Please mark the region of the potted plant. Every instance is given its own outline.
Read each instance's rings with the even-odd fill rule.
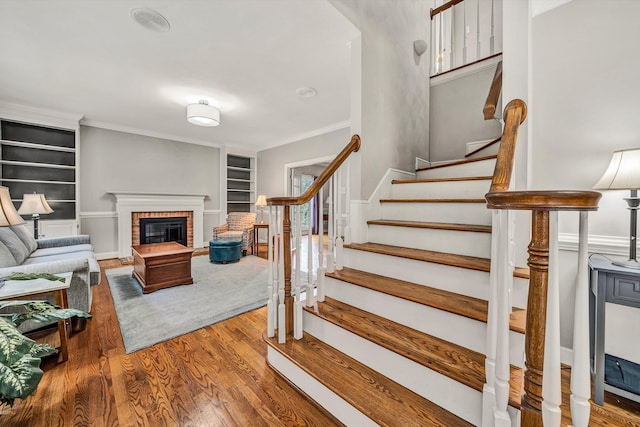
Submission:
[[[19,312],[11,313],[0,313],[0,405],[7,404],[12,406],[16,398],[23,399],[34,393],[37,386],[42,378],[43,372],[40,368],[41,358],[56,352],[55,348],[47,344],[39,344],[24,335],[18,330],[18,326],[26,320],[32,320],[38,322],[47,322],[61,320],[76,316],[87,318],[91,317],[88,313],[75,309],[63,309],[46,301],[0,301],[0,310],[7,308],[19,308]]]

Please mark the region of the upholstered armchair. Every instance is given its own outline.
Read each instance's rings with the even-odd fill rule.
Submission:
[[[227,222],[225,224],[213,228],[213,239],[228,238],[242,238],[242,248],[243,256],[247,254],[248,249],[253,247],[253,228],[256,218],[256,213],[250,212],[228,212]]]

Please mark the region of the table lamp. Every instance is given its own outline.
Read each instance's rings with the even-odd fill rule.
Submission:
[[[22,224],[25,222],[20,215],[19,215],[14,206],[10,196],[9,189],[6,187],[0,186],[0,227],[4,227],[9,226]]]
[[[53,212],[53,209],[48,204],[45,198],[44,194],[38,194],[35,193],[31,194],[24,194],[22,203],[17,212],[22,215],[26,215],[31,214],[34,222],[34,238],[38,240],[38,223],[40,214],[48,214]]]
[[[630,226],[629,259],[626,261],[618,261],[612,263],[616,265],[629,268],[640,269],[640,265],[636,258],[637,211],[640,205],[640,199],[638,196],[638,189],[640,189],[640,148],[614,151],[609,165],[603,176],[593,188],[600,190],[630,190],[630,197],[623,199],[627,201],[630,212]]]
[[[259,195],[255,204],[255,205],[260,207],[260,223],[263,223],[264,208],[267,204],[266,197],[265,195]]]

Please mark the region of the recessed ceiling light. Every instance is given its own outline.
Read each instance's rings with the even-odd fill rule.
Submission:
[[[312,97],[317,95],[317,90],[313,88],[309,87],[301,87],[296,90],[297,95],[301,96],[302,97]]]
[[[158,12],[149,8],[135,8],[130,11],[131,18],[139,25],[149,30],[156,32],[168,32],[170,29],[170,24],[166,18]]]

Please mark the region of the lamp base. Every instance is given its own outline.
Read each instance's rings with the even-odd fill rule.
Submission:
[[[639,269],[640,271],[640,262],[634,259],[629,259],[631,260],[623,261],[616,261],[612,262],[612,264],[617,266],[634,269]]]

